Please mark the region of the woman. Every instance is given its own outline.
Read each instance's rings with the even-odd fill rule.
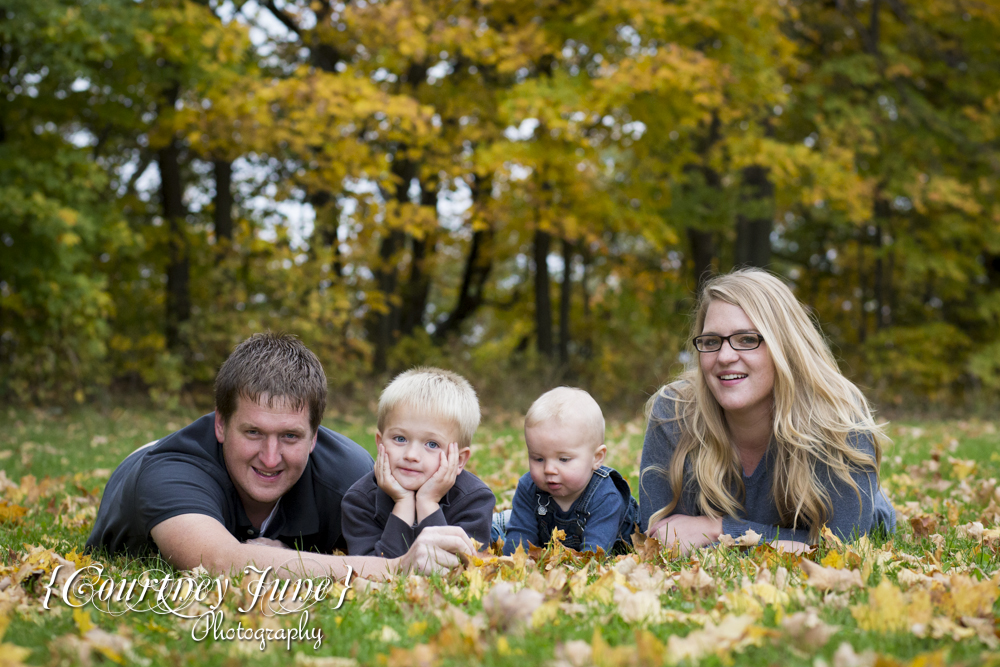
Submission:
[[[752,529],[769,541],[780,540],[787,549],[815,542],[824,524],[842,539],[862,536],[881,524],[890,532],[895,529],[895,512],[879,486],[878,472],[884,435],[860,390],[839,372],[833,356],[819,331],[785,283],[763,270],[746,269],[713,278],[704,285],[696,310],[692,344],[699,364],[653,396],[647,405],[648,425],[642,453],[640,495],[640,524],[667,546],[679,545],[683,552],[716,542],[722,534],[737,537]]]

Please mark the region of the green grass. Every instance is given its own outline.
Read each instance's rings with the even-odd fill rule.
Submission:
[[[840,594],[823,594],[807,584],[793,557],[774,558],[767,549],[703,551],[692,558],[671,559],[659,567],[669,575],[691,569],[697,560],[716,584],[708,594],[695,594],[672,587],[659,594],[661,608],[682,613],[680,619],[650,624],[624,621],[614,601],[575,596],[568,584],[547,599],[584,606],[559,610],[537,627],[506,627],[508,619],[488,616],[469,586],[469,573],[390,583],[375,592],[357,593],[337,611],[329,602],[310,609],[310,626],[321,628],[325,636],[318,652],[308,643],[293,643],[292,652],[301,659],[338,656],[366,664],[417,664],[429,655],[431,664],[526,665],[553,661],[558,646],[573,640],[620,649],[593,658],[607,664],[657,664],[670,657],[664,647],[672,638],[698,631],[704,618],[723,619],[742,584],[761,581],[759,571],[787,567],[790,579],[786,604],[760,602],[756,643],[704,655],[700,665],[813,665],[818,657],[833,665],[835,651],[846,641],[858,652],[876,650],[887,664],[904,664],[943,649],[946,663],[976,665],[997,656],[976,638],[917,636],[908,630],[884,633],[861,630],[850,608],[866,605],[873,590],[884,579],[894,583],[901,567],[990,579],[1000,568],[997,545],[959,537],[948,512],[962,524],[981,518],[1000,476],[999,435],[991,422],[911,422],[891,425],[892,444],[884,452],[882,476],[898,508],[916,502],[913,511],[935,516],[946,543],[937,566],[929,560],[938,548],[929,537],[915,537],[907,520],[889,541],[873,538],[874,547],[891,550],[891,559],[874,567],[865,587]],[[0,469],[12,484],[0,497],[25,506],[26,516],[0,524],[0,582],[23,565],[29,546],[42,546],[63,555],[82,551],[103,486],[115,465],[137,447],[169,433],[201,415],[195,411],[166,412],[148,409],[101,411],[85,408],[67,412],[7,409],[0,435]],[[89,622],[128,643],[127,651],[93,649],[81,635],[88,622],[58,601],[47,611],[39,607],[47,572],[23,580],[24,598],[15,599],[10,588],[0,593],[0,618],[10,618],[2,642],[31,649],[27,664],[83,664],[121,660],[126,663],[233,667],[243,664],[286,665],[291,658],[282,642],[273,642],[265,652],[230,641],[193,641],[189,627],[174,617],[132,612],[115,617],[85,607]],[[508,505],[517,480],[527,466],[520,429],[509,423],[484,424],[475,437],[469,468],[494,488],[500,505]],[[634,422],[608,424],[609,464],[622,472],[636,490],[643,424]],[[840,629],[819,647],[800,647],[781,627],[781,618],[815,607],[823,621]],[[374,417],[333,417],[323,422],[374,452]],[[148,565],[115,557],[103,561],[115,579],[138,576]],[[543,577],[562,567],[570,576],[579,568],[557,554],[534,570]],[[240,615],[226,605],[226,626],[276,623],[255,614]],[[533,572],[499,564],[500,577],[521,582]],[[649,635],[664,645],[653,659],[635,647]],[[473,630],[447,620],[452,606],[478,622]],[[940,616],[947,585],[935,591],[934,614]],[[500,581],[487,563],[485,591]],[[594,588],[600,572],[591,564],[588,582]],[[822,544],[815,557],[823,559],[832,547]],[[277,624],[295,627],[298,613]],[[387,627],[399,635],[386,641]],[[0,665],[4,665],[4,645],[0,644]],[[989,621],[997,621],[995,604]]]

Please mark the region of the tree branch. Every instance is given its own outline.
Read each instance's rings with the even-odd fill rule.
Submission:
[[[290,14],[276,6],[274,0],[266,0],[264,6],[283,24],[292,32],[301,37],[302,33],[301,29],[295,22]]]

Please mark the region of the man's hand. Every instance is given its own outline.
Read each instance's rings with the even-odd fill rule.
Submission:
[[[446,571],[458,566],[460,562],[457,553],[474,554],[476,549],[465,531],[455,526],[429,526],[422,531],[406,554],[397,559],[397,573],[405,576],[410,573],[427,574]]]
[[[459,462],[459,450],[457,442],[452,442],[447,447],[447,453],[443,450],[439,450],[439,466],[437,470],[420,488],[416,493],[416,510],[418,523],[438,510],[440,501],[454,485],[456,478],[460,471]]]
[[[666,547],[671,548],[678,546],[683,555],[687,555],[693,550],[714,543],[722,532],[722,519],[702,516],[690,516],[679,514],[675,514],[662,519],[647,530],[647,535],[654,536]]]

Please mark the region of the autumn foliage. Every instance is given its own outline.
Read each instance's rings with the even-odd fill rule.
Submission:
[[[997,199],[1000,9],[994,0],[955,4],[939,0],[739,1],[331,0],[103,0],[8,0],[0,11],[0,386],[6,399],[84,401],[111,386],[150,392],[161,403],[208,382],[235,342],[265,327],[293,331],[320,354],[337,389],[360,389],[372,375],[427,361],[460,366],[492,396],[508,396],[510,385],[559,376],[592,387],[599,398],[634,406],[673,371],[685,344],[689,298],[703,272],[745,264],[768,266],[789,280],[835,344],[846,371],[885,401],[919,397],[990,401],[999,386],[1000,203]]]

